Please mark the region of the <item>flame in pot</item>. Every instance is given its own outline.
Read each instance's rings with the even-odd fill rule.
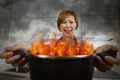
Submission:
[[[36,43],[38,44],[35,44],[32,40],[31,45],[31,54],[36,55],[41,55],[56,56],[69,56],[80,55],[84,55],[93,54],[94,50],[94,45],[87,40],[89,39],[84,39],[79,42],[79,43],[75,45],[71,44],[68,44],[67,41],[60,42],[55,39],[55,35],[54,38],[52,35],[51,39],[47,40],[48,41],[41,39]]]

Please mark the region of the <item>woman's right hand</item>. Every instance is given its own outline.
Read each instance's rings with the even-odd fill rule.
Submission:
[[[24,51],[24,52],[29,50],[30,49],[26,46],[22,44],[18,44],[16,45],[10,46],[5,48],[5,49],[0,55],[1,58],[5,58],[6,59],[6,63],[11,64],[14,66],[19,66],[20,67],[24,66],[27,62],[26,58],[24,56],[23,59],[21,55],[14,55],[13,51],[19,50]]]

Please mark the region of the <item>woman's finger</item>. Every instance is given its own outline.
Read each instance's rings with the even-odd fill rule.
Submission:
[[[11,65],[16,66],[22,67],[27,63],[26,58],[22,58],[22,59],[18,61],[20,62],[14,63]]]
[[[4,51],[4,52],[0,54],[0,58],[6,58],[7,59],[13,56],[14,55],[13,52],[8,52]]]
[[[18,62],[18,66],[20,67],[24,66],[27,62],[26,58],[21,58],[23,59]]]
[[[25,51],[30,49],[25,45],[21,44],[18,44],[8,47],[5,48],[6,51],[11,51],[20,50]]]
[[[101,57],[97,56],[95,57],[97,62],[96,64],[96,68],[101,71],[104,72],[108,71],[109,70],[114,66],[110,64],[104,62]]]
[[[111,45],[105,44],[107,45],[100,46],[94,50],[98,53],[101,53],[105,51],[111,50],[112,51],[118,52],[118,48],[116,46],[112,45]]]
[[[120,59],[111,57],[109,56],[105,56],[106,61],[112,64],[120,65]]]
[[[21,59],[21,56],[19,55],[14,55],[16,56],[11,57],[7,59],[6,58],[6,63],[10,64],[11,63],[15,63]]]

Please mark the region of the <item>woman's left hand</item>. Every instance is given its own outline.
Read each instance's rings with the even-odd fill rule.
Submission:
[[[105,55],[107,56],[104,57],[107,62],[106,64],[105,60],[104,62],[100,56],[96,55],[95,60],[96,58],[97,64],[95,64],[96,68],[100,71],[103,72],[107,72],[105,71],[111,70],[114,64],[119,65],[120,63],[120,59],[109,56]],[[95,52],[98,53],[102,53],[106,51],[110,51],[109,50],[111,51],[118,52],[118,48],[116,46],[112,45],[104,45],[102,46],[101,46],[97,48],[96,48]]]

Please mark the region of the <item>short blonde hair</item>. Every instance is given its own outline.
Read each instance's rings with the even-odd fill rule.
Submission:
[[[76,30],[78,27],[78,19],[77,15],[74,11],[70,10],[64,10],[58,15],[57,22],[57,26],[60,31],[60,24],[64,22],[63,21],[65,20],[65,18],[71,15],[74,16],[76,24]]]

